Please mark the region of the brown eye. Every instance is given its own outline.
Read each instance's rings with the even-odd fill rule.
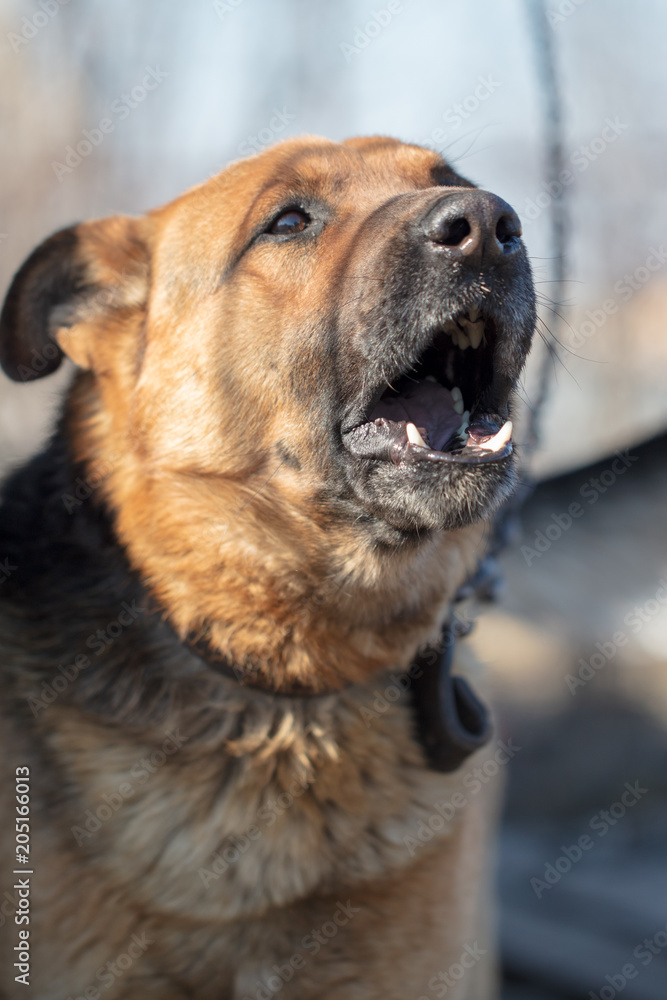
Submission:
[[[282,213],[271,225],[268,231],[273,234],[283,235],[301,232],[308,224],[310,220],[305,213],[295,209],[291,209]]]

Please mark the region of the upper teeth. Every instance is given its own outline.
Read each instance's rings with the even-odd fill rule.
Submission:
[[[446,330],[454,342],[460,349],[464,350],[470,347],[477,350],[484,338],[484,324],[483,320],[479,315],[479,311],[475,309],[470,311],[467,317],[460,317],[456,323],[447,324]]]
[[[507,420],[494,437],[484,442],[482,446],[484,449],[497,452],[511,439],[513,427],[511,420]]]
[[[477,323],[468,327],[468,337],[473,348],[473,349],[477,349],[480,345],[482,341],[484,333],[484,328],[482,323]]]
[[[454,409],[457,413],[462,414],[464,410],[464,406],[462,393],[459,387],[455,386],[450,391]]]
[[[414,423],[408,422],[406,425],[406,429],[408,441],[416,445],[423,447],[427,447],[426,443],[422,437],[418,429]]]

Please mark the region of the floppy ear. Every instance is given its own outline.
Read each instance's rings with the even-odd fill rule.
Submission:
[[[30,381],[44,376],[58,369],[64,352],[81,367],[93,367],[95,347],[92,334],[99,329],[101,321],[121,317],[146,302],[149,266],[147,245],[145,240],[147,220],[121,216],[77,225],[57,232],[35,249],[16,274],[8,291],[0,319],[0,362],[7,375],[15,381]]]

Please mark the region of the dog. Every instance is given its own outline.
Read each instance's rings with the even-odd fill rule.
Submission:
[[[462,676],[452,677],[452,602],[484,553],[489,519],[513,491],[517,474],[510,413],[535,326],[535,295],[518,217],[508,203],[468,182],[434,151],[379,136],[335,142],[304,136],[232,164],[219,175],[142,218],[116,217],[75,225],[48,238],[16,272],[0,323],[1,360],[6,374],[23,383],[50,374],[66,355],[76,368],[52,442],[5,483],[0,536],[0,644],[2,660],[2,990],[3,997],[198,1000],[402,1000],[440,996],[485,1000],[496,996],[484,887],[492,809],[485,793],[456,798],[462,774],[490,752],[487,712]]]

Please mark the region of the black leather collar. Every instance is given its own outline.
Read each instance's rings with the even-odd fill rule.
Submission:
[[[450,675],[458,629],[448,622],[443,629],[439,646],[417,654],[408,671],[415,723],[415,735],[423,750],[430,767],[438,772],[451,772],[461,766],[468,756],[488,742],[491,735],[491,724],[487,708],[475,694],[464,678]],[[230,665],[223,657],[213,651],[201,635],[187,640],[188,647],[211,668],[236,681],[242,687],[278,697],[326,697],[336,692],[316,692],[296,684],[286,691],[270,689],[253,677],[252,673]]]
[[[449,623],[443,628],[440,649],[418,654],[413,662],[413,677],[412,693],[417,737],[432,769],[442,772],[457,770],[470,755],[489,741],[492,730],[488,708],[476,695],[466,680],[459,676],[452,676],[451,671],[456,641],[456,629]]]

